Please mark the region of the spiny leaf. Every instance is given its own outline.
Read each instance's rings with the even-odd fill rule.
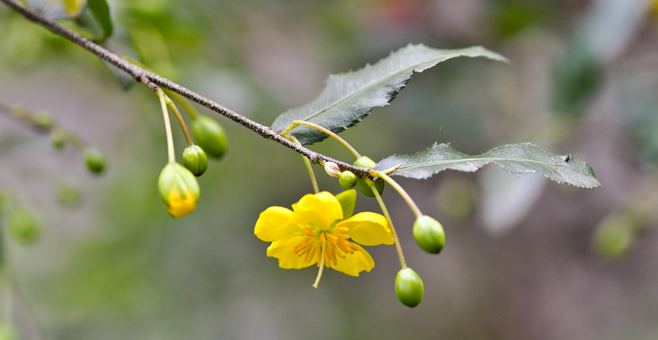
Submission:
[[[499,146],[481,155],[473,156],[464,154],[445,144],[436,144],[426,150],[419,152],[414,155],[394,155],[386,158],[377,164],[376,169],[382,170],[401,165],[398,169],[390,174],[417,179],[425,179],[441,171],[450,169],[468,172],[474,172],[490,163],[495,163],[511,173],[519,175],[537,172],[559,183],[567,183],[578,187],[589,188],[595,188],[602,185],[596,178],[593,170],[588,164],[569,155],[562,156],[549,153],[530,143],[522,143]]]
[[[355,125],[369,114],[374,107],[387,105],[407,83],[414,72],[421,72],[445,60],[461,56],[476,57],[486,57],[494,60],[508,62],[505,58],[500,55],[480,47],[452,50],[433,49],[422,45],[414,45],[410,44],[376,63],[356,71],[337,75],[330,75],[326,82],[326,86],[317,98],[309,103],[300,107],[286,111],[274,121],[272,128],[277,131],[285,130],[295,120],[305,120],[322,126],[336,133]],[[295,137],[303,144],[311,144],[322,140],[327,137],[324,133],[306,126],[298,126],[291,130],[290,135]]]
[[[98,23],[102,29],[103,33],[101,39],[100,37],[99,42],[103,42],[112,35],[113,31],[113,23],[111,19],[109,6],[105,0],[88,0],[88,5],[91,12]]]

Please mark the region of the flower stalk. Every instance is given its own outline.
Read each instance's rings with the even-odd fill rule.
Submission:
[[[413,200],[399,184],[382,171],[372,170],[371,173],[372,176],[381,178],[394,188],[406,202],[416,217],[419,217],[423,215],[418,207]]]
[[[321,126],[307,121],[299,120],[294,120],[281,134],[286,137],[290,131],[295,127],[301,125],[310,127],[320,131],[326,134],[334,139],[350,151],[350,153],[356,158],[354,159],[359,159],[361,156],[351,145],[342,138],[332,131]]]
[[[170,96],[179,103],[192,118],[192,119],[196,119],[200,114],[193,105],[192,105],[182,96],[177,93],[170,90],[167,90],[168,95]]]
[[[188,146],[190,146],[194,144],[193,140],[190,134],[186,124],[181,115],[179,111],[173,101],[166,95],[164,95],[165,101],[166,103],[174,112],[177,119],[185,136]]]
[[[310,177],[313,189],[315,194],[319,193],[319,188],[316,177],[313,170],[311,163],[309,160],[306,156],[302,155],[304,162]],[[295,143],[299,145],[301,145],[301,144],[295,137],[291,136],[290,136],[286,138],[288,138]]]
[[[167,141],[168,155],[168,162],[171,163],[175,162],[175,152],[173,143],[173,139],[169,117],[165,98],[166,96],[162,90],[158,89],[156,92],[160,100],[164,121],[165,125],[165,129]]]
[[[403,269],[407,268],[407,265],[397,233],[389,213],[381,197],[372,180],[366,178],[365,180],[366,184],[370,187],[376,198],[389,224],[391,230],[398,255],[400,262],[402,270]]]

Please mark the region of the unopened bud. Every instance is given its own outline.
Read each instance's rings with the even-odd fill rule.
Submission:
[[[413,228],[413,234],[416,241],[419,246],[428,253],[437,254],[441,251],[445,243],[445,235],[443,227],[438,221],[431,217],[426,215],[418,217],[414,223]]]
[[[30,245],[38,239],[41,233],[41,227],[39,221],[30,211],[24,209],[20,209],[15,211],[9,216],[8,225],[9,232],[12,238],[18,243],[24,246]]]
[[[98,150],[94,148],[88,147],[83,150],[85,162],[89,171],[93,173],[98,174],[102,173],[106,165],[106,160],[103,154]]]
[[[415,307],[421,303],[424,295],[424,285],[419,275],[415,271],[410,268],[404,268],[397,273],[395,284],[396,294],[401,303],[409,307]]]
[[[358,178],[357,177],[353,172],[349,171],[345,171],[343,172],[342,172],[339,178],[339,182],[342,187],[346,189],[350,189],[354,187],[356,183]]]
[[[66,137],[66,134],[62,131],[58,129],[54,130],[50,133],[50,135],[51,141],[53,146],[56,148],[63,148]]]
[[[325,170],[329,176],[337,178],[339,177],[341,173],[340,169],[336,163],[330,162],[325,162],[324,167]]]
[[[45,111],[39,111],[32,116],[32,120],[38,127],[46,129],[52,127],[53,123],[53,118],[51,114],[49,112]]]
[[[193,145],[186,147],[183,153],[183,165],[189,170],[197,177],[202,175],[206,171],[208,164],[208,160],[205,152],[200,146],[196,145]]]
[[[206,116],[200,115],[192,122],[192,131],[197,144],[204,150],[208,157],[215,159],[219,159],[224,155],[227,145],[226,135],[221,125],[215,120]]]
[[[160,174],[158,181],[158,187],[161,199],[167,211],[174,217],[178,218],[183,217],[191,213],[196,207],[199,197],[200,191],[198,183],[195,176],[187,169],[178,163],[174,162],[169,162],[163,169]]]
[[[356,178],[356,184],[360,191],[365,195],[369,197],[375,197],[375,195],[369,186],[365,181],[360,178]],[[356,166],[372,169],[377,165],[373,160],[366,156],[362,156],[354,162],[355,167]],[[374,184],[380,196],[383,192],[384,188],[384,181],[380,180],[378,181],[374,181]]]

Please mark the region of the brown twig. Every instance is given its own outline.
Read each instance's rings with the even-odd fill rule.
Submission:
[[[321,161],[336,163],[342,169],[351,171],[363,175],[369,175],[369,169],[358,167],[329,157],[296,144],[285,138],[272,129],[249,119],[207,98],[180,85],[131,63],[118,55],[66,28],[54,21],[47,18],[35,9],[27,7],[15,0],[0,0],[9,7],[26,18],[60,36],[74,43],[125,72],[139,82],[145,85],[155,92],[158,86],[171,90],[212,110],[244,126],[265,138],[273,140],[305,156],[312,162],[317,164]]]

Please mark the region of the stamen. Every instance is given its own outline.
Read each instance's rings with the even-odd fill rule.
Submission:
[[[304,260],[305,262],[309,262],[314,258],[315,254],[317,251],[318,247],[315,247],[315,246],[311,248],[311,250],[307,255]]]
[[[296,254],[300,257],[301,257],[307,254],[313,249],[312,245],[308,245],[310,246],[304,248],[303,250],[296,252]]]
[[[310,239],[305,239],[301,241],[293,248],[293,252],[297,253],[313,245]]]
[[[344,252],[345,253],[353,253],[353,252],[349,246],[349,244],[346,245],[345,242],[342,242],[338,244],[338,248]]]
[[[332,235],[328,235],[328,239],[328,241],[331,245],[335,247],[337,246],[337,242],[335,236],[333,239],[330,237],[329,236],[333,236]]]
[[[337,266],[338,262],[338,258],[345,259],[347,255],[352,254],[358,249],[354,243],[347,240],[351,237],[343,233],[349,230],[345,227],[339,227],[325,232],[319,231],[314,227],[307,227],[299,234],[304,237],[300,242],[293,247],[293,252],[306,262],[316,262],[319,268],[318,277],[313,285],[316,289],[323,271],[324,267],[331,268]]]
[[[330,244],[327,245],[326,257],[325,262],[327,267],[332,267],[332,264],[335,265],[337,261],[336,262],[336,258],[335,254],[336,252]]]

